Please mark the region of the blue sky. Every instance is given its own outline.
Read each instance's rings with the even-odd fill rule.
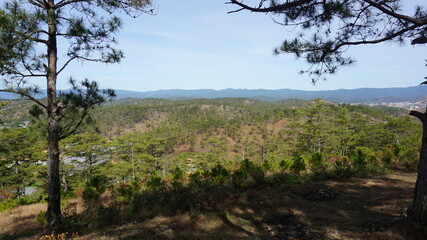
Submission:
[[[273,22],[269,15],[244,12],[226,14],[235,7],[224,4],[226,0],[157,0],[156,4],[158,12],[155,16],[143,15],[136,19],[123,16],[124,27],[117,36],[119,43],[118,47],[125,52],[125,59],[119,64],[108,65],[97,63],[75,63],[69,66],[59,78],[59,89],[67,89],[66,79],[70,76],[79,79],[87,78],[98,81],[103,88],[108,88],[139,91],[147,91],[163,89],[224,89],[228,88],[265,89],[279,89],[284,88],[308,90],[352,89],[366,87],[378,88],[387,87],[402,87],[418,85],[427,74],[425,63],[427,47],[420,46],[387,44],[353,47],[347,52],[357,60],[354,66],[341,68],[336,74],[329,77],[327,81],[319,81],[316,85],[312,85],[309,75],[299,75],[299,70],[308,68],[303,60],[297,60],[291,55],[273,55],[273,49],[281,44],[282,40],[293,37],[295,33]]]

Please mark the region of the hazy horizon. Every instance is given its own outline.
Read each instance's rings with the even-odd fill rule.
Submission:
[[[291,89],[313,91],[344,89],[404,87],[417,85],[423,81],[426,74],[424,46],[411,46],[408,39],[403,47],[391,43],[367,46],[353,46],[348,51],[348,55],[353,57],[356,61],[354,65],[339,69],[335,75],[329,76],[327,81],[320,81],[315,85],[311,85],[311,78],[307,75],[300,75],[299,71],[309,67],[304,60],[297,60],[291,55],[273,55],[273,49],[281,45],[283,40],[292,38],[297,32],[293,32],[273,22],[269,15],[242,12],[231,14],[226,13],[236,7],[224,4],[227,1],[209,0],[184,0],[179,2],[173,1],[163,1],[156,4],[158,12],[155,16],[145,15],[135,19],[119,14],[123,21],[123,29],[117,34],[118,48],[124,51],[125,57],[121,63],[109,65],[89,62],[75,62],[69,65],[58,78],[58,89],[67,89],[70,75],[77,80],[89,79],[97,81],[101,88],[124,89],[135,91],[153,91],[163,89],[240,89]],[[45,78],[36,81],[41,88],[45,88]],[[60,42],[59,50],[68,48],[67,42]],[[64,60],[60,52],[60,62]]]
[[[327,89],[317,90],[315,89],[313,90],[296,89],[292,88],[278,88],[274,89],[264,88],[223,88],[219,89],[211,88],[188,89],[180,88],[160,89],[142,91],[127,89],[113,89],[116,90],[121,91],[142,92],[160,91],[179,90],[189,90],[187,91],[196,90],[212,90],[217,91],[230,90],[286,90],[307,91],[328,91],[343,90],[347,90],[368,89],[379,89],[400,88],[408,88],[422,86],[424,85],[412,85],[414,86],[393,87],[368,87],[348,88]],[[66,89],[60,89],[63,90],[68,90]]]

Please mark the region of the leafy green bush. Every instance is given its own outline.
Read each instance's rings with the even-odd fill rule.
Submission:
[[[310,162],[310,167],[312,172],[316,173],[320,173],[325,171],[327,166],[326,167],[325,160],[326,158],[322,152],[318,151],[312,154],[311,155],[309,160]]]
[[[107,187],[108,181],[106,177],[100,176],[95,176],[90,179],[86,184],[82,194],[82,197],[86,204],[92,205],[93,204],[98,204],[99,201],[101,196],[105,191]]]
[[[267,160],[263,162],[262,167],[263,171],[273,171],[274,169],[274,167],[271,161],[269,160]]]
[[[350,158],[353,165],[357,170],[361,170],[366,168],[368,164],[367,157],[365,153],[359,148],[357,148],[357,149],[350,153]]]
[[[355,150],[350,153],[350,158],[352,162],[353,165],[357,171],[362,172],[366,171],[369,165],[378,165],[378,162],[373,149],[372,148],[364,147],[357,147]]]
[[[46,221],[45,215],[46,213],[45,211],[41,211],[37,214],[36,219],[37,223],[38,223],[43,226],[45,226],[47,222]]]
[[[91,204],[95,202],[98,202],[100,198],[101,194],[95,187],[90,186],[86,186],[83,192],[83,196],[82,194],[83,199],[87,204]]]
[[[61,199],[72,199],[77,197],[76,193],[73,191],[64,191],[62,188],[61,190]]]
[[[280,167],[281,172],[283,172],[289,169],[290,169],[290,168],[292,165],[292,161],[285,159],[283,160],[281,160],[279,164],[279,169]]]
[[[203,177],[200,171],[195,171],[194,173],[190,174],[189,179],[189,184],[190,188],[200,188],[202,185]]]
[[[161,191],[166,189],[166,184],[164,180],[156,173],[153,173],[148,180],[146,184],[147,188],[152,191]]]
[[[293,162],[290,168],[290,169],[294,171],[295,174],[300,175],[301,172],[307,170],[307,164],[305,160],[301,155],[298,155],[293,158]]]
[[[172,174],[173,176],[171,184],[174,190],[177,190],[182,188],[184,184],[183,170],[182,170],[178,167],[177,167],[173,170]]]
[[[406,170],[416,170],[418,165],[419,152],[415,149],[406,149],[400,153],[402,165]]]
[[[36,203],[38,202],[38,199],[34,199],[30,197],[24,196],[25,197],[21,197],[14,199],[8,199],[1,201],[0,202],[0,212],[6,211],[17,207],[21,205],[26,205]]]
[[[258,185],[264,183],[265,178],[264,180],[265,175],[263,170],[261,167],[257,166],[252,162],[248,159],[246,159],[241,163],[241,167],[240,168],[246,171],[251,178],[253,179],[255,184]]]
[[[115,193],[119,202],[130,202],[134,197],[137,194],[141,191],[142,187],[140,182],[136,180],[117,186],[114,190],[114,194]]]
[[[14,208],[18,206],[19,206],[19,204],[17,200],[18,199],[6,199],[8,200],[4,200],[0,202],[0,212],[6,211]]]
[[[255,182],[256,185],[259,185],[264,183],[265,179],[265,174],[262,168],[258,166],[254,166],[251,170],[250,168],[250,172],[249,172]]]
[[[389,149],[386,148],[382,150],[381,154],[381,158],[383,166],[389,168],[391,165],[393,156],[393,152]]]
[[[210,174],[214,181],[214,183],[223,184],[227,183],[229,179],[230,175],[230,172],[220,164],[217,164],[211,169]]]
[[[245,185],[244,184],[248,177],[248,174],[246,170],[242,168],[238,168],[232,175],[232,183],[235,188],[241,188]]]
[[[335,176],[340,177],[349,177],[352,173],[350,162],[350,159],[346,156],[345,156],[341,158],[343,159],[336,159],[334,164],[334,168],[333,171]]]

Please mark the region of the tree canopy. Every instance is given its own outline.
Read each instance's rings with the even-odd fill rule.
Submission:
[[[354,60],[345,54],[347,49],[351,46],[367,44],[376,44],[384,42],[395,42],[402,45],[410,39],[413,44],[426,43],[427,10],[421,5],[411,7],[409,1],[395,0],[378,1],[374,0],[294,0],[290,1],[278,0],[260,0],[256,5],[245,1],[231,0],[227,3],[239,7],[229,13],[245,10],[261,13],[269,13],[275,22],[291,29],[300,31],[296,38],[284,40],[281,46],[275,49],[276,54],[289,53],[306,60],[310,67],[302,72],[310,74],[314,83],[320,79],[324,79],[326,74],[335,73],[340,66],[352,64]]]
[[[151,0],[31,0],[27,1],[7,0],[0,9],[0,74],[3,78],[4,86],[0,91],[15,93],[36,103],[37,107],[33,108],[31,113],[38,118],[45,112],[48,147],[48,208],[46,216],[48,224],[52,226],[61,223],[60,197],[59,150],[59,140],[70,134],[74,133],[88,115],[88,110],[114,96],[113,90],[101,91],[96,83],[86,80],[82,81],[81,86],[71,79],[72,91],[65,93],[57,93],[57,78],[72,61],[89,61],[107,63],[117,63],[124,57],[123,52],[115,48],[116,40],[115,35],[121,27],[121,21],[115,14],[121,11],[135,17],[145,12]],[[46,78],[47,99],[46,103],[36,98],[40,87],[30,82],[31,78]]]
[[[427,11],[422,5],[416,5],[410,10],[409,1],[397,0],[293,0],[258,0],[259,4],[254,7],[246,3],[247,1],[230,0],[228,3],[239,7],[231,13],[246,10],[253,12],[270,13],[273,19],[278,23],[301,31],[297,37],[285,40],[282,45],[275,50],[276,53],[292,53],[298,58],[304,58],[310,66],[308,70],[302,71],[310,74],[313,82],[325,78],[325,75],[335,73],[340,66],[348,65],[353,63],[353,59],[344,53],[350,46],[376,44],[386,42],[396,42],[402,45],[410,39],[412,44],[422,44],[427,43],[426,33],[427,29]],[[427,111],[423,113],[411,110],[410,115],[418,118],[423,124],[423,133],[417,179],[411,204],[407,211],[408,217],[423,225],[427,223],[427,128]],[[359,157],[363,155],[359,150]]]

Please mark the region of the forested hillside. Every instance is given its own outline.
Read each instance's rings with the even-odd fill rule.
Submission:
[[[324,160],[325,167],[359,165],[385,166],[412,169],[416,167],[419,141],[421,128],[417,122],[405,115],[406,111],[402,109],[383,107],[371,107],[332,103],[317,99],[311,101],[291,100],[273,103],[244,99],[229,99],[176,101],[152,99],[147,100],[127,99],[112,102],[93,111],[92,120],[78,133],[61,141],[64,174],[63,181],[69,191],[82,187],[87,179],[99,175],[106,176],[113,183],[126,182],[136,178],[146,179],[155,174],[166,176],[178,168],[185,172],[191,172],[209,169],[219,164],[231,170],[237,168],[245,159],[264,166],[272,171],[282,171],[294,167],[297,161],[303,161],[297,172],[309,172],[317,163],[312,162],[313,154],[320,154]],[[11,102],[4,110],[3,121],[6,128],[2,129],[2,171],[1,184],[3,191],[21,189],[33,184],[42,187],[44,178],[37,179],[37,175],[43,175],[44,171],[31,171],[32,176],[17,181],[9,175],[11,168],[19,177],[22,172],[29,172],[28,168],[45,168],[42,157],[36,158],[32,155],[43,155],[45,148],[43,137],[39,134],[38,140],[40,144],[34,145],[35,140],[20,141],[27,134],[36,137],[35,130],[40,124],[25,112],[30,106],[24,102]],[[33,150],[25,155],[23,146],[12,146],[18,142],[22,145],[28,144]],[[25,128],[19,128],[27,120],[36,122]],[[354,160],[362,155],[364,159]],[[6,140],[10,146],[6,147]]]
[[[104,192],[112,194],[120,209],[129,207],[134,208],[144,200],[151,206],[158,206],[160,212],[167,209],[199,210],[212,207],[203,203],[216,194],[219,186],[226,186],[237,189],[246,189],[251,186],[277,185],[356,176],[393,170],[414,170],[417,165],[421,127],[419,123],[407,116],[407,110],[387,107],[372,107],[332,103],[317,98],[311,101],[289,100],[272,103],[248,99],[201,99],[178,101],[155,99],[125,99],[113,101],[94,110],[89,121],[79,131],[60,142],[61,176],[64,199],[80,196],[91,206],[101,199]],[[0,210],[7,210],[19,205],[46,201],[46,144],[42,121],[31,116],[28,111],[32,109],[28,102],[12,101],[3,106],[0,155]],[[189,202],[187,194],[199,194]],[[39,218],[42,223],[44,212],[40,212]],[[82,224],[94,219],[84,219]]]

